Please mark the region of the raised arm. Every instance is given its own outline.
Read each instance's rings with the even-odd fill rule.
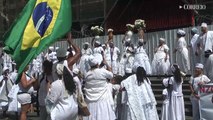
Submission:
[[[81,52],[80,48],[73,43],[71,32],[69,32],[68,35],[68,39],[67,40],[69,44],[70,47],[71,45],[75,52],[75,55],[72,57],[70,57],[67,59],[68,63],[68,67],[70,68],[78,61],[81,56]]]

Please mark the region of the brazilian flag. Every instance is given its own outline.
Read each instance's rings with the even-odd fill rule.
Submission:
[[[18,73],[19,77],[27,65],[38,55],[51,44],[55,42],[58,39],[63,36],[70,30],[72,22],[71,11],[71,0],[29,0],[27,4],[19,16],[12,25],[10,29],[8,31],[4,36],[3,41],[5,45],[4,50],[6,53],[11,55],[13,60],[15,60],[16,63],[18,68]],[[17,84],[19,81],[18,79]]]

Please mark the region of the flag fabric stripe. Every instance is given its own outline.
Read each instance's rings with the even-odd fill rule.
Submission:
[[[31,16],[27,26],[24,33],[23,38],[21,50],[22,49],[24,50],[30,47],[37,47],[39,44],[41,42],[39,41],[43,39],[52,33],[52,29],[54,28],[54,25],[57,19],[61,4],[62,0],[42,0],[42,2],[42,3],[47,2],[47,4],[48,4],[50,8],[52,8],[53,13],[53,17],[51,22],[46,31],[47,32],[45,32],[43,37],[39,35],[33,23],[33,20],[32,16]],[[37,6],[40,2],[41,4],[41,1],[38,0],[36,4]],[[31,34],[31,36],[28,35]],[[30,39],[33,38],[35,39]],[[38,12],[40,12],[39,10]]]
[[[56,41],[58,39],[63,36],[70,30],[72,21],[71,12],[71,1],[69,0],[30,0],[22,12],[23,16],[18,19],[17,20],[10,30],[6,35],[4,41],[6,46],[5,48],[5,52],[11,54],[12,57],[15,61],[18,67],[18,73],[19,77],[27,65],[39,54],[50,45]],[[17,33],[22,34],[17,37],[15,36]],[[20,20],[24,20],[24,22],[22,25]],[[46,15],[41,14],[42,12],[42,11],[39,10],[44,10],[43,12]],[[11,46],[11,44],[13,41],[15,45]],[[17,29],[15,29],[19,27],[20,28],[19,32]],[[16,40],[12,39],[16,37]],[[43,22],[42,23],[43,20],[47,20]],[[21,24],[21,26],[18,25]],[[36,12],[39,11],[41,12]],[[24,48],[23,46],[24,43]]]
[[[24,9],[22,11],[19,16],[13,23],[9,29],[4,36],[4,44],[6,45],[5,49],[5,53],[6,51],[7,53],[12,55],[16,48],[17,46],[18,48],[17,44],[21,41],[17,40],[22,37],[24,30],[29,19],[34,8],[31,6],[35,6],[35,2],[28,2]]]

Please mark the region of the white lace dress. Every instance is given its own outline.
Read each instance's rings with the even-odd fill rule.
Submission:
[[[175,81],[174,77],[171,77],[169,81],[169,85],[170,84],[174,87],[172,87],[173,89],[171,94],[171,98],[170,103],[171,101],[169,108],[170,113],[169,114],[169,120],[185,120],[185,111],[184,102],[182,90],[182,83],[184,82],[179,83],[179,84]]]
[[[167,55],[167,60],[165,61],[166,56],[166,52],[170,51],[169,50],[168,46],[165,44],[157,48],[157,52],[155,53],[154,58],[152,62],[152,73],[158,75],[156,74],[160,75],[158,74],[162,75],[166,74],[168,71],[169,66],[170,66],[169,58]]]
[[[178,39],[177,44],[177,48],[176,46],[177,52],[177,62],[180,67],[180,70],[187,73],[190,69],[190,64],[189,57],[188,53],[187,44],[184,37],[182,37]]]
[[[147,74],[152,74],[152,71],[151,66],[149,60],[149,58],[146,52],[143,47],[144,46],[141,46],[137,48],[136,51],[135,58],[133,64],[133,71],[136,71],[137,67],[141,66],[142,67],[145,69]]]
[[[95,47],[93,50],[93,55],[97,60],[98,58],[99,64],[98,62],[99,66],[103,60],[102,52],[104,52],[103,48],[101,46],[99,47]]]

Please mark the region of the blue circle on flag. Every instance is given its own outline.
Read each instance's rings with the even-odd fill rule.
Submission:
[[[37,31],[42,38],[43,36],[51,22],[53,17],[53,12],[51,8],[47,5],[47,2],[42,2],[38,4],[35,8],[33,12],[33,13],[32,17],[34,26]]]

